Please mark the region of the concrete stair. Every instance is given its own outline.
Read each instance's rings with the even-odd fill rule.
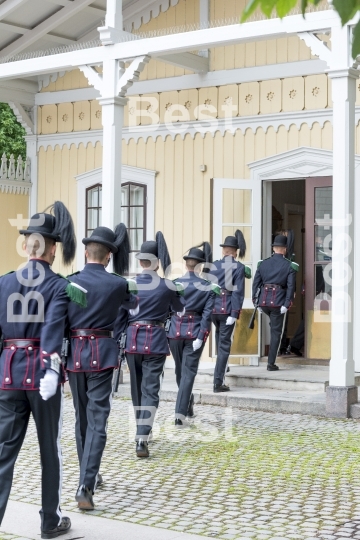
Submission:
[[[261,364],[257,367],[249,366],[230,366],[230,371],[226,376],[226,383],[231,387],[274,389],[285,391],[300,391],[320,393],[326,391],[326,388],[329,384],[329,367],[321,366],[282,365],[278,371],[273,372],[267,371],[266,364]],[[196,383],[203,384],[211,384],[213,381],[213,370],[202,370],[200,369],[196,378]],[[360,386],[360,374],[356,374],[355,384]]]

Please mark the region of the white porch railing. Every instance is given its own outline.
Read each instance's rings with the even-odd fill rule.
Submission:
[[[1,159],[0,172],[0,191],[3,193],[16,193],[23,194],[29,193],[31,186],[31,174],[30,157],[26,157],[25,163],[20,155],[16,160],[13,153],[8,160],[4,152]]]

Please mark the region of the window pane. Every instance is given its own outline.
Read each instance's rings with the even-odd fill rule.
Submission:
[[[131,250],[136,250],[140,251],[141,245],[143,242],[143,235],[144,237],[143,229],[130,229],[129,232],[131,248]]]
[[[135,185],[131,184],[133,185],[130,185],[130,204],[131,206],[138,205],[143,205],[144,203],[144,188],[140,186]]]
[[[130,258],[129,273],[130,275],[134,275],[140,273],[141,273],[142,269],[140,265],[139,260],[135,258],[136,253],[130,253]]]
[[[331,284],[332,280],[332,267],[331,263],[326,265],[316,265],[314,270],[315,274],[315,297],[325,293],[331,296],[332,288]]]
[[[246,223],[251,224],[252,220],[252,191],[244,189],[223,189],[223,223]]]
[[[88,229],[95,229],[98,225],[98,210],[93,210],[89,209],[87,215],[87,225]]]
[[[328,226],[323,227],[321,226],[315,226],[315,261],[332,261],[332,227]]]
[[[143,228],[143,221],[144,211],[143,207],[133,207],[135,208],[130,208],[130,227],[133,228]]]
[[[102,188],[103,187],[99,186],[99,207],[102,207]]]
[[[88,190],[88,207],[97,207],[99,206],[98,201],[99,203],[98,192],[98,187]]]
[[[315,189],[315,220],[322,219],[328,220],[332,218],[332,187],[320,187]]]
[[[129,206],[129,186],[127,185],[128,186],[123,186],[121,192],[122,190],[121,205],[124,206]]]
[[[98,212],[98,221],[97,226],[100,226],[102,222],[102,208],[100,208]]]
[[[129,213],[129,208],[126,208],[122,207],[121,210],[121,222],[125,224],[126,227],[130,226],[128,225],[129,221],[128,217]]]

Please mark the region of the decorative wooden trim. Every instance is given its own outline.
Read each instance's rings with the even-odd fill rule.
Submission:
[[[31,182],[19,181],[4,180],[0,180],[0,189],[1,193],[22,194],[28,194],[31,192],[31,188],[32,186]]]
[[[34,123],[31,117],[33,112],[33,107],[27,110],[19,103],[10,101],[8,103],[15,115],[19,123],[23,126],[25,130],[27,135],[32,135],[35,133],[34,128]]]
[[[201,75],[197,74],[135,82],[127,91],[127,96],[149,94],[158,92],[188,90],[186,89],[204,88],[249,82],[288,78],[302,76],[315,75],[323,73],[326,68],[326,63],[321,60],[308,60],[279,64],[259,66],[247,68],[214,71]],[[101,93],[94,88],[81,89],[52,92],[37,93],[35,97],[35,104],[41,105],[99,99]]]
[[[180,0],[155,0],[146,2],[146,7],[144,7],[144,0],[137,0],[123,10],[124,29],[130,32],[134,29],[139,29],[141,25],[149,22],[150,20],[159,16],[160,12],[166,12],[169,8],[177,5]]]

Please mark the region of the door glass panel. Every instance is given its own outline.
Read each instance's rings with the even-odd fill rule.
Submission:
[[[129,221],[128,217],[129,213],[129,208],[127,207],[122,207],[121,210],[121,222],[125,224],[126,227],[130,226],[129,225]]]
[[[223,223],[252,223],[252,191],[243,189],[223,189]]]
[[[98,201],[98,194],[99,192],[97,186],[96,188],[88,190],[88,207],[97,207],[99,206]]]
[[[326,187],[319,187],[315,188],[315,220],[322,219],[332,219],[332,189],[331,185]]]
[[[129,232],[130,240],[131,250],[140,251],[141,245],[143,242],[143,229],[130,229]]]
[[[321,294],[325,293],[331,296],[332,292],[332,285],[331,287],[332,279],[332,264],[327,264],[325,265],[316,265],[314,270],[315,274],[314,278],[315,288],[315,296],[317,297]]]
[[[328,226],[321,226],[315,225],[315,261],[332,261],[332,227]]]
[[[98,210],[94,210],[90,209],[89,211],[88,209],[87,224],[88,230],[92,230],[96,228],[98,225]]]
[[[129,206],[129,185],[127,185],[122,187],[121,192],[122,197],[121,198],[121,205],[124,206]]]

